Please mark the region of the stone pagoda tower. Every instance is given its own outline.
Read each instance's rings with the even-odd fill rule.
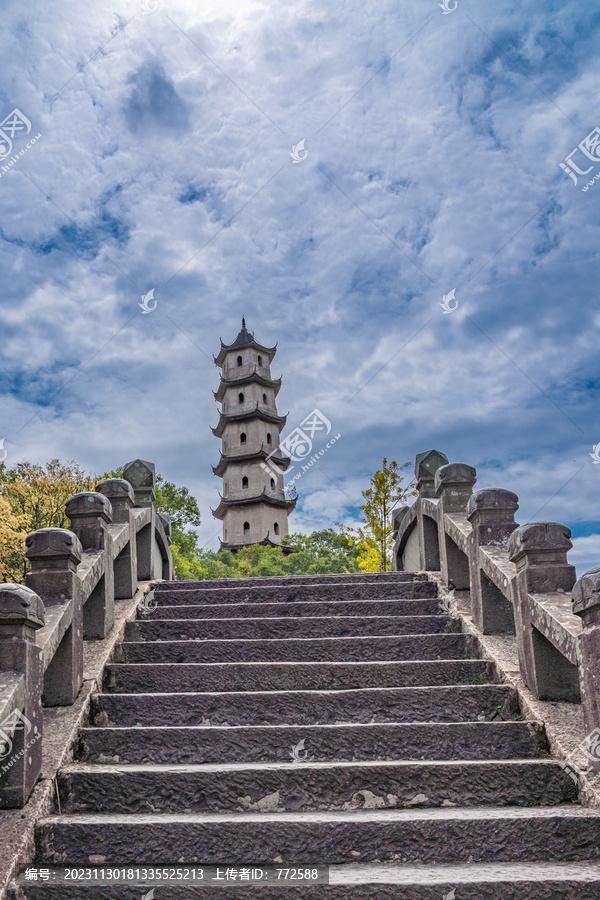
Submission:
[[[270,366],[277,347],[268,348],[259,344],[247,329],[243,317],[241,330],[232,344],[221,343],[220,353],[213,359],[222,371],[219,388],[214,394],[215,400],[222,404],[218,425],[212,429],[214,435],[222,439],[221,457],[213,472],[223,479],[223,490],[218,508],[212,511],[214,516],[223,521],[223,536],[220,547],[235,551],[242,547],[257,543],[279,546],[283,536],[288,534],[287,518],[297,500],[285,500],[283,475],[289,464],[289,459],[281,455],[279,439],[287,417],[278,415],[275,401],[282,382],[271,378]]]

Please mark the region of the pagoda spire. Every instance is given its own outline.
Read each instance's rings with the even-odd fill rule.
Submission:
[[[222,369],[219,388],[214,394],[216,400],[222,404],[218,425],[211,430],[222,441],[220,462],[212,470],[223,479],[223,489],[218,507],[212,514],[223,522],[222,546],[235,552],[242,547],[257,544],[280,546],[282,537],[288,534],[287,518],[297,501],[285,499],[284,474],[290,463],[289,458],[281,455],[280,435],[287,418],[278,414],[276,400],[282,379],[272,379],[270,368],[277,347],[265,347],[256,341],[253,334],[247,331],[245,316],[242,316],[242,328],[232,344],[223,343],[214,363]],[[292,551],[284,545],[284,552]]]

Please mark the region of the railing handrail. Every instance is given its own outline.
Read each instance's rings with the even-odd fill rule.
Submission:
[[[71,529],[45,528],[30,533],[25,541],[31,569],[26,576],[26,584],[0,584],[0,716],[0,808],[23,807],[41,771],[42,729],[42,692],[45,706],[73,705],[83,682],[83,639],[105,639],[113,627],[115,601],[134,597],[139,582],[172,577],[170,517],[155,510],[155,465],[139,459],[125,465],[123,479],[109,479],[98,484],[95,491],[83,491],[70,498],[65,505]],[[29,749],[22,752],[25,740]]]
[[[445,586],[469,592],[473,622],[482,634],[515,634],[522,677],[537,699],[582,702],[588,734],[600,728],[600,695],[596,673],[600,667],[600,567],[587,572],[576,582],[575,568],[566,559],[572,545],[569,527],[549,521],[519,525],[514,518],[519,503],[515,493],[494,487],[473,492],[476,470],[461,463],[449,463],[446,455],[434,450],[417,455],[415,468],[418,496],[412,505],[393,510],[392,523],[395,538],[392,568],[399,571],[408,564],[420,570],[438,571]]]

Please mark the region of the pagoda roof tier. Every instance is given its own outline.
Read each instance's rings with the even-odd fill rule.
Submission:
[[[220,544],[220,550],[229,550],[235,552],[245,547],[258,545],[261,546],[269,546],[281,549],[286,556],[295,551],[295,547],[275,542],[270,539],[270,532],[267,532],[267,536],[263,540],[251,542],[241,543],[237,544],[223,541],[219,538]]]
[[[217,391],[213,393],[215,400],[222,401],[224,397],[227,388],[233,386],[237,386],[249,383],[256,383],[266,387],[270,387],[274,389],[276,397],[280,389],[282,379],[271,379],[258,373],[258,366],[254,366],[253,372],[247,372],[239,378],[226,378],[222,377]]]
[[[287,416],[281,416],[271,411],[257,401],[254,407],[239,412],[231,413],[226,413],[220,412],[219,422],[217,426],[211,429],[214,435],[218,437],[222,436],[226,425],[231,422],[235,422],[242,421],[254,418],[258,418],[264,421],[279,425],[283,428],[287,420]]]
[[[252,460],[270,458],[276,466],[280,467],[284,472],[289,466],[291,461],[289,457],[279,456],[272,454],[272,448],[268,445],[264,444],[257,448],[255,444],[254,450],[251,445],[248,453],[236,452],[232,454],[221,453],[220,459],[217,466],[212,466],[213,473],[218,476],[222,477],[227,467],[230,463],[245,462]],[[244,448],[240,446],[240,451]]]
[[[266,354],[269,358],[269,364],[276,353],[277,345],[269,348],[259,344],[254,338],[254,334],[249,332],[246,328],[245,320],[243,317],[242,322],[242,328],[234,341],[230,344],[225,344],[220,338],[221,348],[217,357],[213,357],[216,365],[222,366],[226,355],[230,351],[247,347],[252,347]]]
[[[220,519],[224,518],[226,510],[231,507],[250,506],[255,504],[264,503],[277,508],[286,509],[289,514],[294,509],[297,502],[297,497],[290,500],[276,498],[266,492],[266,488],[260,493],[246,498],[232,499],[223,498],[220,494],[220,502],[217,510],[211,510],[214,517]]]

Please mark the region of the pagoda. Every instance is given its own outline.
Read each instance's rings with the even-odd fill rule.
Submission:
[[[287,516],[295,508],[296,499],[286,500],[284,488],[284,473],[290,463],[289,458],[282,456],[280,448],[280,434],[288,417],[278,415],[276,400],[281,384],[281,378],[272,380],[270,368],[276,349],[262,346],[247,329],[242,317],[242,328],[232,344],[222,344],[214,363],[221,368],[220,384],[213,397],[222,404],[218,425],[211,430],[222,441],[220,461],[213,468],[214,474],[223,478],[223,488],[218,508],[212,511],[214,516],[223,522],[222,549],[236,550],[254,544],[280,546],[282,537],[288,534]]]

